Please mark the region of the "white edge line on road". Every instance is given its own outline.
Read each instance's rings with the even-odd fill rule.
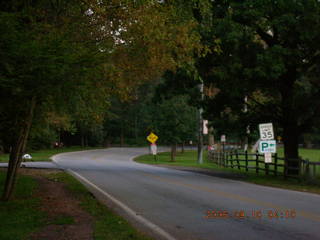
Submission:
[[[130,216],[138,222],[139,222],[150,229],[152,231],[163,238],[167,240],[176,240],[176,239],[164,230],[140,215],[137,215],[135,211],[134,211],[126,205],[114,197],[97,186],[81,175],[74,171],[70,169],[63,169],[68,172],[75,177],[80,179],[95,189],[110,200],[124,211]],[[53,156],[51,158],[54,163],[59,166],[57,159],[58,155],[68,155],[68,153],[60,153]],[[141,154],[138,155],[130,158],[129,161],[133,161],[133,159]],[[91,151],[96,151],[94,150],[88,150]],[[69,153],[73,153],[74,152],[69,152]]]
[[[132,217],[137,221],[141,223],[152,230],[152,231],[156,233],[162,237],[168,240],[176,240],[175,238],[158,226],[141,216],[136,214],[133,210],[126,205],[97,186],[84,177],[70,169],[66,170],[72,175],[80,179],[98,191],[113,202],[118,206],[123,209],[126,213]]]

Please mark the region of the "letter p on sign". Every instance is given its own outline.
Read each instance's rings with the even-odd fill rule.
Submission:
[[[264,142],[261,144],[261,148],[262,152],[266,151],[264,150],[268,148],[269,144],[265,142]]]
[[[262,153],[275,153],[276,151],[276,141],[274,140],[267,140],[265,141],[260,141],[259,146],[259,152]]]

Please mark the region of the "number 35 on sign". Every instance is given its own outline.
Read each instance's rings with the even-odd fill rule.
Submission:
[[[272,123],[265,123],[263,124],[259,124],[260,138],[262,140],[270,140],[274,139],[274,136],[273,127]]]

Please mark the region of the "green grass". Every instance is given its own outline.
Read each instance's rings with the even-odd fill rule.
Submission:
[[[135,158],[135,161],[142,163],[157,165],[179,166],[190,167],[202,168],[211,170],[214,172],[224,172],[239,174],[243,175],[243,180],[249,182],[257,184],[276,187],[295,190],[312,192],[320,194],[320,185],[311,184],[294,179],[288,179],[286,180],[282,178],[284,177],[267,176],[262,173],[258,176],[254,171],[246,172],[245,173],[244,169],[239,170],[236,168],[227,168],[221,167],[213,163],[208,162],[206,151],[203,156],[204,162],[201,166],[197,162],[197,155],[196,151],[186,151],[184,154],[178,153],[175,163],[170,161],[170,153],[160,153],[157,157],[157,162],[152,155],[146,155]]]
[[[139,232],[135,229],[124,219],[113,212],[105,206],[101,204],[87,191],[85,187],[72,177],[64,173],[60,173],[49,176],[58,181],[66,183],[70,191],[81,201],[81,205],[88,213],[94,217],[94,239],[97,240],[113,239],[116,240],[146,240],[150,239]]]
[[[60,215],[62,216],[58,216],[51,221],[50,224],[59,225],[67,225],[74,224],[75,222],[74,218],[72,216],[64,215]]]
[[[211,163],[208,162],[206,153],[203,154],[203,159],[204,163],[200,165],[197,163],[196,159],[196,152],[194,151],[186,151],[182,154],[178,152],[174,162],[173,163],[170,159],[171,154],[168,152],[159,153],[157,156],[157,161],[155,161],[153,156],[151,155],[145,155],[137,157],[135,160],[141,163],[153,164],[157,165],[166,164],[164,165],[178,166],[197,167],[201,168],[218,169],[220,168],[216,166]]]
[[[320,149],[310,149],[300,148],[299,150],[299,154],[303,159],[307,159],[314,162],[320,162]],[[278,148],[277,151],[279,156],[282,157],[284,156],[284,149],[282,148]]]
[[[66,215],[57,216],[53,220],[49,220],[46,214],[40,210],[41,206],[40,200],[32,195],[38,187],[37,182],[30,176],[20,176],[17,185],[12,201],[6,202],[0,202],[0,239],[11,240],[16,240],[27,239],[34,232],[50,224],[61,225],[73,224],[75,222],[74,218]],[[88,191],[84,186],[68,174],[61,172],[47,175],[48,178],[65,183],[74,196],[81,201],[81,207],[93,217],[94,221],[94,240],[101,240],[110,239],[119,240],[151,240],[131,226],[126,220],[119,216],[103,205],[98,202]],[[4,186],[5,175],[5,171],[0,171],[0,186]]]
[[[293,190],[305,192],[308,192],[320,194],[320,186],[315,184],[310,184],[306,182],[301,181],[294,179],[290,179],[284,180],[283,178],[279,177],[270,176],[262,175],[257,176],[257,175],[250,173],[252,174],[247,174],[247,176],[245,179],[245,181],[261,185],[274,187]]]
[[[15,190],[14,197],[12,201],[6,202],[0,202],[0,239],[11,240],[17,240],[24,239],[31,233],[35,231],[43,226],[46,218],[45,214],[39,210],[40,204],[40,200],[32,196],[37,187],[37,183],[32,177],[26,176],[19,176],[17,184]],[[5,176],[5,171],[0,171],[0,186],[4,186]],[[4,189],[1,188],[1,194]]]
[[[75,146],[73,147],[68,147],[53,149],[48,149],[36,151],[32,151],[29,153],[32,157],[32,160],[30,161],[51,161],[50,158],[52,156],[59,153],[69,152],[87,150],[96,149],[98,148],[88,147],[84,148],[79,146]],[[0,162],[8,162],[9,156],[9,154],[0,154]]]

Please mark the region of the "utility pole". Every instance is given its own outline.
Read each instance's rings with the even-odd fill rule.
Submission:
[[[244,151],[247,151],[248,150],[249,142],[250,126],[251,125],[247,125],[246,130],[245,143],[244,147]],[[248,112],[248,108],[247,104],[248,98],[249,97],[245,96],[244,101],[245,102],[244,107],[244,113],[247,113]]]
[[[198,113],[199,121],[199,126],[198,131],[199,129],[198,136],[198,164],[203,164],[203,119],[202,115],[203,113],[203,109],[201,105],[200,104]],[[203,101],[204,97],[203,91],[204,89],[204,85],[202,81],[201,82],[198,86],[199,86],[199,88],[201,96],[201,101]]]

